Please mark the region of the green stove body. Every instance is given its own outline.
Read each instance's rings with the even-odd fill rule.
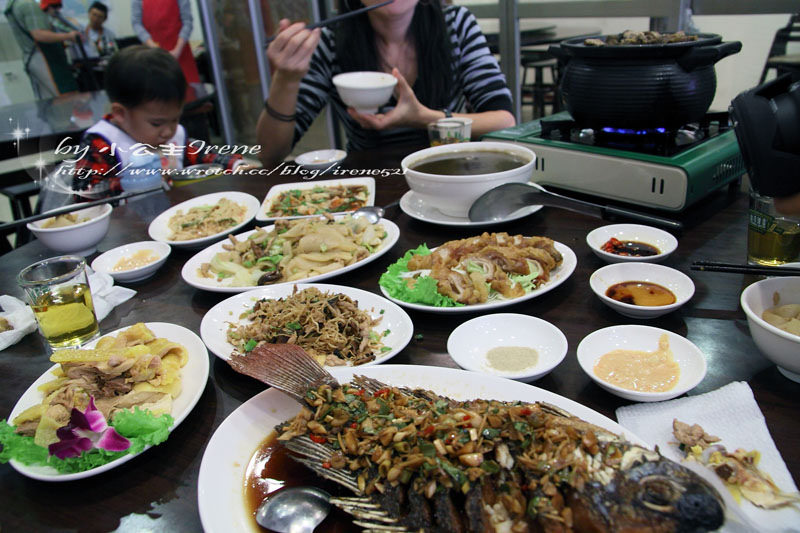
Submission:
[[[631,130],[611,128],[585,128],[575,123],[566,111],[485,135],[482,140],[510,142],[524,145],[537,154],[532,180],[541,184],[645,207],[678,212],[697,202],[712,192],[740,178],[746,171],[733,128],[729,123],[727,113],[709,113],[699,122],[671,132],[659,127],[647,130]]]

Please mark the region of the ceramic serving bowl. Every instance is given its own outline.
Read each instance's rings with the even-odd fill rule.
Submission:
[[[466,321],[455,329],[448,338],[447,349],[451,357],[460,367],[469,370],[527,382],[544,376],[557,366],[565,357],[568,346],[566,338],[558,328],[548,322],[538,318],[527,315],[508,313],[485,315]],[[486,352],[497,347],[523,347],[535,349],[538,354],[538,361],[533,365],[522,370],[512,372],[499,370],[489,365]]]
[[[577,360],[586,374],[604,389],[623,398],[640,402],[664,401],[681,395],[697,386],[705,376],[707,368],[705,358],[701,350],[689,340],[681,336],[663,329],[640,325],[621,325],[600,329],[590,334],[581,341],[577,349]],[[600,379],[594,372],[594,367],[599,358],[607,353],[617,349],[653,352],[658,348],[659,340],[662,334],[668,335],[669,348],[680,369],[678,381],[672,389],[662,392],[646,392],[622,388]]]
[[[614,224],[600,227],[587,234],[586,241],[593,252],[600,258],[609,263],[630,262],[659,262],[664,260],[677,249],[678,241],[674,236],[663,230],[650,226],[635,224]],[[633,241],[650,245],[660,250],[659,254],[648,256],[639,256],[621,255],[604,251],[602,246],[612,238],[622,241]]]
[[[111,205],[105,203],[104,205],[87,208],[71,213],[78,216],[78,220],[89,219],[82,222],[67,226],[55,228],[44,227],[50,219],[41,220],[27,224],[27,228],[48,248],[59,253],[86,256],[95,251],[97,245],[104,237],[108,231],[112,209]]]
[[[522,146],[503,142],[467,142],[440,145],[415,152],[404,158],[400,164],[409,186],[422,201],[448,216],[466,218],[470,207],[476,199],[486,192],[501,185],[514,182],[525,183],[530,179],[536,156],[531,150]],[[455,153],[465,158],[480,157],[480,152],[506,152],[523,161],[522,166],[509,170],[484,174],[462,175],[447,175],[431,174],[414,170],[415,166],[428,159],[432,160]]]
[[[391,74],[382,72],[359,71],[340,74],[333,76],[332,81],[341,99],[347,106],[352,107],[362,113],[376,113],[378,109],[389,101],[397,81]]]
[[[762,317],[764,311],[778,305],[790,304],[795,303],[800,304],[800,278],[790,276],[769,278],[759,281],[748,286],[742,293],[740,303],[746,315],[750,333],[756,345],[762,354],[777,365],[780,372],[793,381],[800,382],[800,337],[780,329],[766,322]],[[774,302],[778,294],[778,303]]]
[[[109,274],[118,282],[131,282],[143,280],[152,276],[166,261],[172,249],[168,244],[157,241],[141,241],[120,246],[112,249],[100,255],[92,262],[91,267],[96,271]],[[158,259],[146,265],[126,270],[114,270],[120,260],[130,258],[142,250],[147,250]]]
[[[300,155],[295,158],[295,163],[308,170],[323,170],[339,164],[346,158],[347,152],[343,150],[333,149],[324,149],[307,152]]]
[[[595,271],[590,278],[590,285],[594,293],[608,306],[626,317],[641,319],[651,319],[673,311],[685,304],[694,295],[695,287],[691,279],[680,271],[665,266],[649,263],[615,263],[603,267]],[[675,295],[676,301],[670,305],[652,306],[642,306],[618,301],[605,294],[612,285],[630,281],[648,282],[659,285],[669,290]]]

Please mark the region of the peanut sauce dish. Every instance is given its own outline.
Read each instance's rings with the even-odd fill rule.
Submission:
[[[98,256],[91,264],[93,270],[111,275],[118,282],[133,282],[148,279],[165,263],[171,251],[171,246],[163,242],[153,241],[142,241],[121,246],[107,251]]]
[[[678,309],[693,296],[695,288],[691,278],[679,271],[665,266],[647,263],[615,263],[603,267],[595,271],[590,278],[590,285],[593,291],[603,303],[628,318],[646,319],[655,318]]]
[[[674,236],[663,230],[649,226],[637,224],[614,224],[597,228],[586,235],[586,241],[593,252],[601,259],[608,263],[631,262],[661,262],[677,249],[678,241]]]
[[[566,338],[559,328],[544,320],[532,316],[512,313],[495,313],[477,317],[464,322],[453,331],[448,338],[447,349],[452,359],[463,369],[528,382],[543,377],[561,363],[567,353],[568,345]]]
[[[620,397],[639,402],[665,401],[681,395],[698,385],[706,375],[706,362],[703,352],[688,339],[663,329],[640,325],[621,325],[600,329],[590,334],[581,341],[577,349],[577,360],[586,374],[604,389]]]

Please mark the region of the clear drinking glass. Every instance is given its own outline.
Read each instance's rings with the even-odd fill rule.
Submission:
[[[433,123],[428,124],[427,128],[431,146],[461,142],[466,142],[470,141],[472,119],[455,117],[440,119]]]
[[[26,291],[27,297],[35,315],[41,333],[53,349],[79,346],[98,335],[99,329],[87,276],[85,259],[78,256],[59,256],[34,263],[22,270],[18,276],[18,283]]]
[[[775,210],[773,198],[761,195],[751,189],[748,228],[747,249],[748,263],[773,266],[796,261],[800,259],[800,219],[779,214]]]

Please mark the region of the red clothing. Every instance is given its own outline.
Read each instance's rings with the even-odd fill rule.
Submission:
[[[162,48],[168,51],[172,50],[176,45],[182,26],[179,6],[177,0],[142,0],[142,24],[153,40]],[[198,70],[188,42],[183,48],[178,59],[186,79],[187,83],[200,83]]]

